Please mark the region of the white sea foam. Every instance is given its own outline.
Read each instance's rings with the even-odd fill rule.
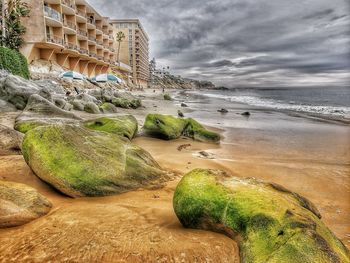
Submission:
[[[341,116],[345,117],[350,118],[350,107],[329,106],[321,105],[306,105],[298,104],[294,101],[290,101],[290,103],[285,102],[280,100],[276,101],[277,100],[262,98],[257,96],[249,95],[226,95],[222,94],[202,93],[197,93],[206,97],[222,99],[229,101],[246,104],[253,106],[274,109],[288,110],[302,112],[315,113],[320,114]]]

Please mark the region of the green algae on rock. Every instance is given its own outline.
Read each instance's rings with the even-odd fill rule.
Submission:
[[[100,110],[105,114],[112,113],[117,113],[117,107],[111,103],[106,102],[104,103],[100,106]]]
[[[134,138],[138,131],[138,123],[135,117],[131,115],[125,115],[127,116],[109,117],[104,117],[84,122],[83,125],[87,128],[98,131],[104,131],[104,132],[116,134],[120,136],[128,138],[130,140]]]
[[[95,196],[103,196],[122,193],[140,188],[150,188],[161,187],[169,177],[160,167],[148,152],[132,144],[126,139],[114,134],[94,131],[75,125],[52,125],[48,126],[39,127],[26,133],[23,144],[22,149],[25,160],[37,176],[63,193],[72,197]]]
[[[149,114],[146,118],[145,123],[143,128],[148,135],[167,140],[176,139],[183,135],[192,139],[204,142],[212,142],[216,143],[220,141],[220,135],[214,132],[209,131],[196,121],[190,118],[186,119],[182,118],[177,118],[169,115],[153,114]]]
[[[172,101],[172,99],[170,95],[169,94],[165,94],[164,96],[164,100]]]
[[[34,189],[26,185],[12,182],[0,181],[0,228],[20,226],[38,218],[48,213],[52,206],[50,202],[43,196]]]
[[[317,210],[310,201],[275,184],[264,183],[253,178],[243,179],[228,176],[224,172],[200,169],[196,169],[184,176],[176,189],[173,202],[175,213],[185,227],[192,228],[210,230],[223,233],[236,240],[239,244],[242,263],[270,263],[274,262],[309,263],[350,262],[348,249],[342,243],[323,223]]]
[[[128,109],[130,108],[135,109],[136,109],[142,106],[141,100],[137,99],[118,98],[114,98],[111,103],[117,107]]]

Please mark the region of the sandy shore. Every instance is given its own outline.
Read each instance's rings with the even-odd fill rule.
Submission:
[[[183,229],[172,210],[172,195],[181,175],[162,189],[151,191],[142,190],[105,198],[85,198],[76,200],[61,195],[38,179],[31,171],[21,156],[0,156],[0,179],[25,183],[36,188],[53,202],[54,208],[48,215],[21,227],[0,230],[0,262],[22,262],[27,261],[46,262],[53,259],[60,262],[239,262],[238,249],[235,242],[222,235],[211,232]],[[224,116],[216,112],[216,102],[209,103],[198,107],[182,108],[186,116],[194,117],[222,133],[224,139],[220,145],[204,144],[185,139],[181,139],[168,142],[141,136],[133,140],[135,143],[149,151],[164,168],[175,171],[181,174],[198,167],[222,169],[240,177],[254,177],[278,183],[308,198],[315,203],[323,216],[324,221],[346,246],[350,246],[350,127],[339,123],[321,122],[284,113],[251,108],[238,104],[235,110]],[[195,104],[197,100],[181,95],[177,96],[177,100],[173,102],[161,100],[161,94],[150,91],[142,94],[145,108],[140,110],[123,110],[119,114],[132,113],[142,125],[146,113],[153,112],[168,114],[176,114],[181,101]],[[15,114],[1,115],[1,124],[12,126]],[[253,115],[248,119],[238,114],[244,110],[250,110]],[[179,152],[178,147],[184,144],[192,144],[187,148]],[[209,152],[209,157],[201,156],[200,151]],[[97,116],[86,114],[84,117],[93,118]]]

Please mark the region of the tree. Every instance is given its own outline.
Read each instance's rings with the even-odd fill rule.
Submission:
[[[120,31],[116,34],[116,38],[115,36],[117,43],[118,41],[118,47],[117,56],[118,64],[120,67],[120,47],[121,43],[125,38],[126,37],[124,33],[121,31]]]
[[[24,42],[23,37],[27,29],[21,24],[21,18],[28,16],[30,11],[28,5],[20,0],[8,0],[6,5],[6,1],[2,0],[0,4],[2,12],[1,21],[2,24],[0,29],[1,35],[0,41],[2,46],[5,46],[11,49],[18,50]]]

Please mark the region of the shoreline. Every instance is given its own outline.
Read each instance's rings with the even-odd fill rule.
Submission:
[[[347,201],[350,196],[350,162],[346,161],[350,154],[350,148],[337,146],[347,143],[346,134],[350,134],[349,127],[338,123],[319,122],[308,118],[291,116],[283,112],[268,110],[261,111],[252,109],[252,116],[248,119],[238,114],[248,107],[239,105],[234,111],[222,116],[209,101],[205,104],[198,102],[199,108],[182,108],[178,106],[181,101],[194,101],[191,97],[184,97],[170,101],[163,100],[161,91],[155,92],[149,90],[135,94],[142,96],[144,108],[138,109],[120,109],[116,115],[133,114],[141,127],[148,112],[176,115],[179,109],[184,112],[185,116],[197,119],[208,127],[221,133],[223,137],[221,144],[206,144],[183,138],[171,141],[165,141],[138,135],[132,142],[148,151],[162,167],[182,175],[197,167],[223,170],[238,177],[251,177],[280,184],[304,196],[316,204],[322,214],[324,223],[350,248],[350,206]],[[210,259],[223,262],[239,262],[239,253],[236,243],[224,235],[206,231],[185,229],[181,226],[172,209],[172,195],[181,176],[177,176],[162,189],[150,190],[138,190],[110,197],[73,199],[63,196],[41,181],[33,174],[21,156],[0,156],[0,179],[24,183],[37,189],[51,200],[54,206],[49,214],[23,226],[0,230],[0,250],[5,252],[0,261],[16,254],[17,260],[29,255],[43,259],[54,258],[58,260],[107,260],[117,256],[127,261],[144,262],[158,257],[170,261],[176,258],[190,261]],[[1,123],[11,127],[16,113],[4,113],[8,118],[1,118]],[[133,247],[133,241],[140,247],[138,254],[145,256],[139,261]],[[82,117],[92,119],[100,116],[79,112]],[[180,151],[177,149],[184,144],[192,145]],[[200,155],[204,150],[209,156]],[[326,157],[331,152],[334,156]],[[67,252],[62,255],[59,250]],[[325,142],[333,137],[333,141]]]

